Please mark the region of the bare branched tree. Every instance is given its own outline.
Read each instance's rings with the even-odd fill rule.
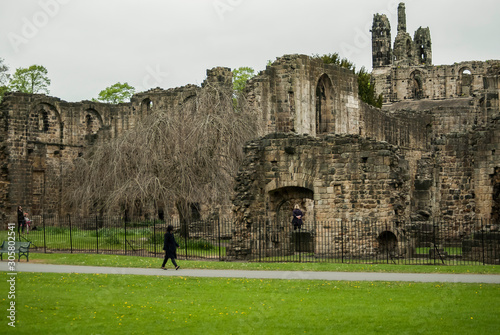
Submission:
[[[220,205],[229,204],[235,176],[240,162],[243,156],[243,146],[245,142],[254,137],[256,132],[254,116],[241,111],[237,112],[233,109],[232,92],[209,86],[201,89],[197,95],[190,98],[179,107],[154,112],[131,130],[116,138],[94,146],[84,155],[75,161],[75,165],[67,179],[70,183],[65,189],[64,197],[72,208],[90,208],[99,213],[110,213],[117,210],[163,206],[177,209],[181,222],[188,217],[191,203],[199,203],[208,205],[217,209]]]

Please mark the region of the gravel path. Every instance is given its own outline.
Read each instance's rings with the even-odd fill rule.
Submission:
[[[213,270],[191,269],[180,269],[176,271],[172,268],[165,270],[153,268],[100,267],[96,266],[56,265],[47,264],[26,263],[16,263],[15,272],[35,272],[58,273],[88,273],[111,274],[134,275],[173,276],[198,277],[246,278],[300,280],[357,281],[397,281],[420,282],[441,282],[464,283],[487,283],[500,284],[500,275],[464,274],[443,274],[397,273],[355,272],[323,272],[301,271],[270,271],[248,270]],[[4,261],[0,263],[0,271],[10,272],[7,262]]]

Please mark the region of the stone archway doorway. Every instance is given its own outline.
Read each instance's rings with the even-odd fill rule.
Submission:
[[[297,203],[304,213],[304,221],[313,223],[314,213],[313,191],[307,188],[299,187],[291,187],[285,187],[274,190],[270,192],[270,207],[269,205],[270,213],[269,217],[279,225],[283,226],[291,223],[292,215],[292,210]]]
[[[314,220],[314,208],[313,191],[309,189],[300,187],[284,187],[270,192],[270,213],[272,229],[274,231],[275,241],[280,241],[279,245],[275,243],[274,247],[277,247],[286,251],[287,254],[298,252],[313,252]],[[292,219],[292,210],[297,203],[304,214],[304,224],[300,230],[294,231],[291,223]]]
[[[492,182],[493,193],[492,196],[492,201],[491,222],[492,224],[496,224],[500,223],[500,167],[496,167],[493,175],[490,175]]]
[[[377,238],[379,245],[379,252],[383,254],[395,255],[397,252],[398,245],[398,241],[396,235],[390,231],[383,231]]]

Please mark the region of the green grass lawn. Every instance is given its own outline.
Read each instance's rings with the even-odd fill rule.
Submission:
[[[490,265],[456,265],[452,266],[446,265],[410,265],[388,264],[353,264],[331,263],[273,263],[239,262],[201,261],[188,261],[181,258],[178,261],[182,268],[205,269],[270,270],[295,271],[331,271],[352,272],[356,271],[360,272],[389,272],[412,273],[465,273],[488,274],[500,274],[500,266]],[[163,258],[96,254],[38,253],[30,252],[30,262],[57,264],[104,266],[150,268],[159,268]]]
[[[47,227],[44,234],[44,230],[36,230],[22,235],[24,239],[31,242],[33,247],[37,247],[43,251],[45,246],[46,250],[57,251],[68,251],[75,250],[87,252],[94,251],[121,252],[125,250],[129,253],[133,253],[139,251],[144,255],[159,253],[162,254],[163,242],[163,234],[158,230],[154,235],[150,228],[146,227],[134,228],[130,228],[126,231],[122,228],[111,229],[107,228],[102,228],[97,231],[93,230],[72,229],[70,234],[70,229],[55,227]],[[177,253],[181,256],[187,254],[192,257],[207,258],[213,258],[226,255],[226,248],[222,245],[201,239],[185,239],[178,237],[177,240],[180,246]],[[0,241],[7,241],[7,231],[0,231]]]
[[[500,327],[498,312],[500,305],[500,286],[487,284],[318,281],[312,280],[273,280],[182,277],[182,271],[178,277],[82,274],[18,273],[16,283],[16,329],[7,327],[7,319],[3,318],[2,333],[21,334],[217,334],[454,334],[498,334]],[[1,280],[0,292],[8,292],[7,280]],[[6,314],[7,294],[2,294],[2,309]]]

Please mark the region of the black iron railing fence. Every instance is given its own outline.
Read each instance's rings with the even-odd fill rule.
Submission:
[[[270,262],[312,262],[422,264],[500,264],[500,233],[497,226],[486,221],[476,221],[465,224],[456,222],[436,223],[398,223],[338,220],[325,222],[306,222],[301,229],[295,231],[289,222],[276,223],[268,220],[254,223],[248,230],[245,241],[238,234],[238,229],[231,220],[203,220],[186,223],[184,228],[178,220],[163,221],[155,220],[124,220],[120,218],[104,217],[77,218],[68,215],[60,218],[34,217],[30,231],[17,234],[19,240],[31,241],[33,249],[39,252],[97,253],[163,257],[163,237],[169,224],[174,226],[174,234],[179,245],[178,254],[179,259],[230,260],[236,259],[237,250],[245,249],[246,253],[243,258],[249,261]],[[7,231],[1,231],[0,238],[7,241]]]
[[[451,265],[470,264],[500,264],[500,235],[499,226],[483,220],[466,223],[450,222],[390,222],[347,220],[336,220],[321,222],[306,222],[301,229],[295,231],[287,221],[279,224],[262,221],[252,226],[252,259],[263,262],[267,261],[357,263],[429,264],[447,264]]]

